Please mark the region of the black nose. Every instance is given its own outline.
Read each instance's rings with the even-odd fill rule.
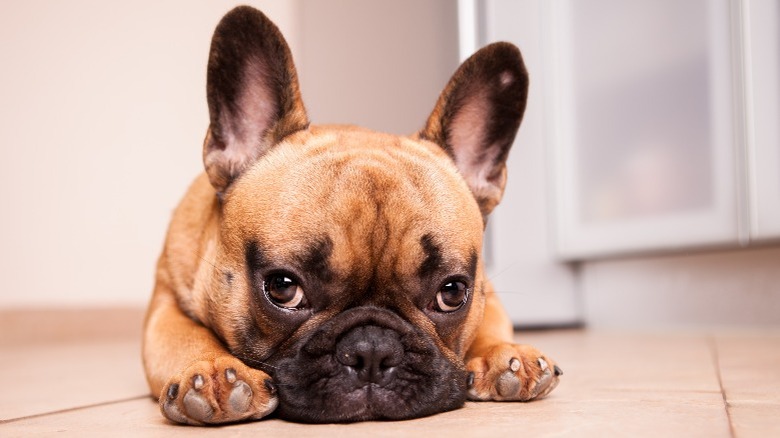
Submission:
[[[396,368],[403,361],[404,351],[398,333],[390,329],[376,326],[360,326],[352,329],[340,339],[336,347],[336,356],[338,361],[345,366],[347,372],[360,384],[374,383],[383,386],[390,382],[394,377]]]

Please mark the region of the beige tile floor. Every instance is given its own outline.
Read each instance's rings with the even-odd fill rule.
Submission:
[[[340,425],[303,425],[274,420],[217,428],[196,428],[168,425],[159,414],[155,403],[147,396],[139,356],[140,311],[131,310],[77,312],[0,312],[0,437],[31,436],[172,436],[198,434],[285,436],[488,436],[551,436],[780,437],[780,330],[746,331],[723,330],[705,331],[628,332],[577,330],[519,333],[518,340],[534,344],[558,360],[565,373],[561,384],[547,399],[529,403],[468,403],[463,409],[413,421]]]

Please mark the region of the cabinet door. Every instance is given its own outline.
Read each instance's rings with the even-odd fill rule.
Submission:
[[[619,253],[738,243],[741,238],[738,198],[738,162],[741,132],[739,78],[732,75],[732,62],[735,56],[731,36],[733,4],[727,0],[556,0],[547,2],[546,19],[549,38],[544,45],[549,69],[546,100],[551,118],[548,131],[553,150],[558,250],[562,257],[573,259]]]
[[[749,151],[750,190],[751,239],[755,240],[780,239],[780,30],[780,3],[776,0],[751,0],[743,2],[743,40],[745,57],[743,65],[745,69],[747,135]]]
[[[542,65],[541,40],[544,25],[540,22],[543,0],[491,0],[474,2],[460,1],[459,8],[462,43],[472,42],[461,49],[464,58],[472,53],[476,47],[495,41],[510,41],[521,49],[531,80],[527,109],[508,161],[508,182],[503,200],[489,218],[486,242],[487,273],[512,320],[519,326],[545,326],[578,323],[582,317],[575,292],[575,272],[571,266],[557,261],[551,239],[553,221],[550,216],[548,189],[550,180],[546,163],[546,150],[544,142],[544,77]]]

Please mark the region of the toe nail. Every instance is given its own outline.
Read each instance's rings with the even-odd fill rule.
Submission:
[[[195,375],[193,378],[193,389],[198,390],[202,389],[205,383],[204,378],[200,375]]]
[[[548,364],[543,358],[539,358],[538,361],[538,363],[542,371],[544,371],[548,369],[549,368]]]
[[[167,391],[167,398],[170,400],[176,399],[178,395],[179,389],[179,383],[170,385]]]
[[[521,364],[518,358],[512,358],[509,363],[509,367],[512,372],[515,372],[519,370]]]
[[[554,365],[554,372],[556,376],[561,376],[563,375],[563,371],[556,365]]]
[[[272,381],[271,379],[264,380],[264,384],[267,389],[268,390],[270,395],[275,395],[277,391],[277,387],[276,386]]]
[[[230,383],[235,383],[237,379],[236,369],[229,368],[225,370],[225,372],[226,380]]]
[[[475,377],[474,372],[469,372],[467,378],[467,384],[468,388],[471,388],[473,386]]]

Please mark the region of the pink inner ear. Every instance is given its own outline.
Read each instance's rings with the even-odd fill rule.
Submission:
[[[487,131],[492,115],[492,108],[489,101],[489,89],[482,85],[468,96],[452,121],[449,130],[449,142],[455,161],[456,166],[480,205],[483,215],[487,215],[501,199],[505,179],[505,168],[502,163],[496,163],[497,156],[501,151],[501,146],[494,144],[487,144],[488,138]],[[509,73],[503,73],[499,79],[503,88],[513,82],[514,77]]]
[[[278,109],[277,98],[268,85],[267,75],[262,63],[251,59],[245,69],[240,88],[242,92],[237,103],[237,111],[234,115],[224,111],[221,116],[220,125],[229,128],[222,131],[226,147],[222,154],[222,158],[231,169],[241,170],[245,166],[253,162],[266,150],[269,145],[265,145],[265,137],[275,121]]]
[[[458,168],[463,175],[468,179],[484,172],[483,168],[487,162],[492,164],[495,153],[485,143],[487,122],[491,116],[491,110],[488,101],[488,93],[485,87],[481,87],[470,95],[455,116],[452,121],[448,132],[449,136],[448,140]]]

